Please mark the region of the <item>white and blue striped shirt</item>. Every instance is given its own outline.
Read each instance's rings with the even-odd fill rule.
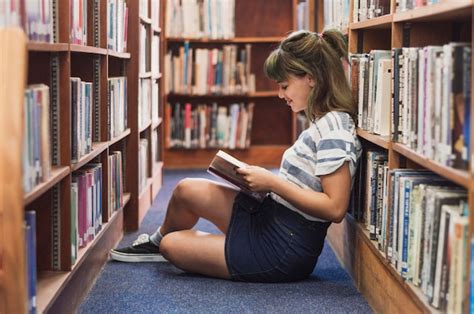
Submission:
[[[315,191],[322,192],[320,176],[332,173],[342,166],[345,161],[349,161],[349,166],[351,177],[351,186],[353,185],[357,164],[362,151],[361,145],[356,134],[356,126],[350,115],[344,112],[335,111],[331,111],[318,119],[311,124],[309,128],[302,132],[293,146],[286,150],[283,156],[279,174],[283,179],[293,183],[304,189],[311,189]],[[311,216],[299,210],[279,196],[272,192],[272,198],[279,203],[299,213],[309,220],[316,221],[325,221]]]

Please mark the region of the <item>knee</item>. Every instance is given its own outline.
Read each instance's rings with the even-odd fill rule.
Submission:
[[[165,258],[170,262],[174,264],[177,260],[177,256],[179,252],[179,247],[178,242],[180,237],[179,232],[171,232],[163,237],[160,243],[160,252],[163,256]]]
[[[172,194],[173,199],[177,200],[182,201],[192,200],[195,197],[203,193],[199,190],[203,188],[203,182],[197,182],[197,180],[195,179],[188,178],[181,180],[176,186],[173,191],[173,196]]]

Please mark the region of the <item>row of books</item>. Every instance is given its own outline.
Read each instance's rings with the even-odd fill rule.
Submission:
[[[296,11],[297,30],[308,30],[310,29],[309,20],[309,11],[308,2],[306,1],[300,1],[302,2],[298,2],[297,6]]]
[[[167,37],[202,38],[202,37],[214,39],[229,39],[235,37],[235,0],[189,0],[185,1],[173,0],[167,0],[166,5],[166,15],[165,28]]]
[[[323,9],[325,29],[330,29],[332,28],[337,29],[343,32],[347,30],[349,23],[349,14],[350,0],[324,0]]]
[[[92,151],[92,124],[93,96],[92,83],[81,81],[81,79],[77,77],[70,77],[71,89],[71,134],[72,138],[71,153],[71,158],[72,162],[78,162],[80,158],[84,156]]]
[[[36,225],[36,211],[32,210],[26,210],[25,213],[24,229],[25,233],[25,248],[27,283],[27,300],[28,308],[27,306],[28,313],[32,314],[36,313],[37,309],[37,269],[36,234],[37,230]]]
[[[418,152],[445,165],[460,169],[468,169],[470,160],[471,96],[471,45],[466,43],[450,43],[443,46],[429,46],[422,48],[405,48],[393,50],[394,74],[394,90],[393,127],[395,133],[391,136],[394,140],[407,145]]]
[[[225,148],[234,149],[238,148],[242,149],[250,147],[253,115],[254,103],[245,104],[241,103],[235,103],[228,106],[218,106],[216,102],[211,105],[206,105],[202,104],[194,106],[187,102],[183,107],[179,102],[172,106],[168,103],[165,109],[165,119],[169,121],[168,128],[164,133],[167,134],[166,145],[169,148]]]
[[[108,0],[107,5],[107,24],[108,28],[107,33],[107,44],[109,49],[119,52],[127,52],[128,25],[128,8],[127,3],[123,0]]]
[[[127,101],[127,77],[115,77],[108,79],[108,138],[112,139],[117,136],[124,132],[127,127],[127,112],[128,108]]]
[[[160,20],[161,0],[151,0],[150,5],[151,3],[151,11],[152,25],[154,29],[159,29],[160,27]],[[141,0],[146,2],[148,1],[146,0]]]
[[[148,50],[149,45],[150,37],[149,38],[148,26],[145,25],[141,23],[139,26],[139,40],[140,44],[139,51],[139,72],[142,74],[146,73],[151,71],[151,56],[149,48]]]
[[[70,224],[71,258],[72,264],[76,263],[78,256],[78,250],[84,247],[93,240],[102,228],[102,187],[103,183],[102,172],[102,164],[98,163],[89,163],[78,171],[74,172],[72,176],[71,187],[71,213]],[[24,226],[25,232],[27,279],[28,305],[28,313],[36,313],[37,301],[36,303],[37,279],[37,246],[36,235],[37,233],[36,212],[31,209],[25,212],[25,222]],[[109,157],[109,171],[108,175],[109,193],[109,217],[113,212],[123,206],[123,189],[122,156],[120,151],[114,151]]]
[[[50,43],[54,42],[54,36],[55,32],[54,25],[54,20],[57,16],[56,10],[57,0],[40,0],[36,1],[16,0],[10,0],[6,1],[0,1],[0,27],[11,26],[18,26],[24,29],[30,41],[46,42]]]
[[[110,218],[113,214],[116,211],[123,207],[123,196],[124,192],[123,173],[123,155],[121,151],[112,151],[108,158],[108,182],[109,186],[108,201],[108,211],[107,216]]]
[[[50,136],[51,138],[49,111],[50,104],[49,87],[43,84],[31,85],[25,90],[24,107],[24,124],[23,151],[22,155],[23,161],[23,189],[25,193],[30,191],[38,184],[48,179],[51,175],[51,153]]]
[[[414,9],[429,5],[435,4],[441,2],[438,0],[395,0],[395,12],[403,12],[405,11]]]
[[[468,217],[467,192],[429,171],[412,169],[388,169],[386,152],[368,151],[362,165],[360,180],[365,183],[359,192],[356,218],[364,222],[372,240],[376,241],[379,249],[403,278],[419,287],[429,303],[435,308],[452,313],[462,313],[466,308],[467,302],[463,292],[467,274]]]
[[[450,43],[443,46],[429,46],[421,48],[395,48],[391,50],[374,50],[367,54],[351,54],[351,69],[350,78],[353,94],[358,104],[358,126],[373,133],[391,137],[393,141],[404,144],[421,154],[444,165],[460,169],[468,169],[470,160],[470,135],[471,121],[470,112],[471,90],[471,44],[461,43]]]
[[[378,17],[383,15],[390,14],[390,10],[391,0],[354,0],[354,5],[352,15],[353,13],[353,22],[359,22]]]
[[[74,263],[77,259],[77,249],[85,247],[94,239],[102,227],[102,187],[103,183],[102,168],[102,164],[98,163],[90,163],[79,170],[73,173],[71,185],[71,235],[75,237],[72,240],[72,262]]]
[[[391,70],[390,50],[373,50],[367,54],[354,54],[350,55],[351,70],[350,71],[350,80],[354,99],[356,99],[358,106],[358,126],[363,129],[387,137],[390,133],[391,79],[392,81]]]
[[[138,112],[138,122],[139,128],[143,128],[147,123],[150,123],[151,119],[152,94],[152,79],[148,78],[144,79],[140,79],[139,86]]]
[[[151,174],[154,176],[157,170],[157,163],[161,160],[160,156],[159,145],[160,143],[158,142],[160,138],[158,134],[158,128],[156,128],[152,130],[151,135],[151,156],[152,160],[151,167]]]
[[[148,183],[149,172],[148,171],[148,139],[144,138],[140,138],[139,151],[139,171],[138,175],[139,179],[139,189],[140,193],[145,189]]]
[[[139,128],[143,128],[151,122],[157,123],[159,118],[159,105],[160,101],[159,96],[159,85],[157,80],[147,78],[145,79],[140,79],[139,89],[138,110]]]
[[[70,0],[70,24],[70,43],[74,44],[87,45],[88,43],[87,35],[88,33],[88,7],[87,0]]]
[[[212,49],[190,48],[188,41],[183,46],[179,47],[179,51],[168,51],[164,61],[166,72],[170,74],[165,77],[165,93],[188,94],[202,95],[209,94],[242,94],[255,92],[255,76],[251,71],[251,44],[246,44],[244,48],[236,45],[224,45],[221,50],[216,48]]]

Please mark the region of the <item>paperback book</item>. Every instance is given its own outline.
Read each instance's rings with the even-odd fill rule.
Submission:
[[[260,202],[262,202],[266,195],[266,193],[258,192],[251,191],[242,176],[236,173],[236,168],[241,168],[247,166],[247,164],[228,154],[221,150],[219,150],[211,162],[207,170],[208,172],[217,177],[222,179],[228,183],[235,187],[244,193],[254,198]]]

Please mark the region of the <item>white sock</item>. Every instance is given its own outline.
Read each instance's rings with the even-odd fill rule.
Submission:
[[[160,231],[161,229],[161,225],[150,237],[150,241],[157,246],[159,246],[161,241],[163,237],[163,236]]]

